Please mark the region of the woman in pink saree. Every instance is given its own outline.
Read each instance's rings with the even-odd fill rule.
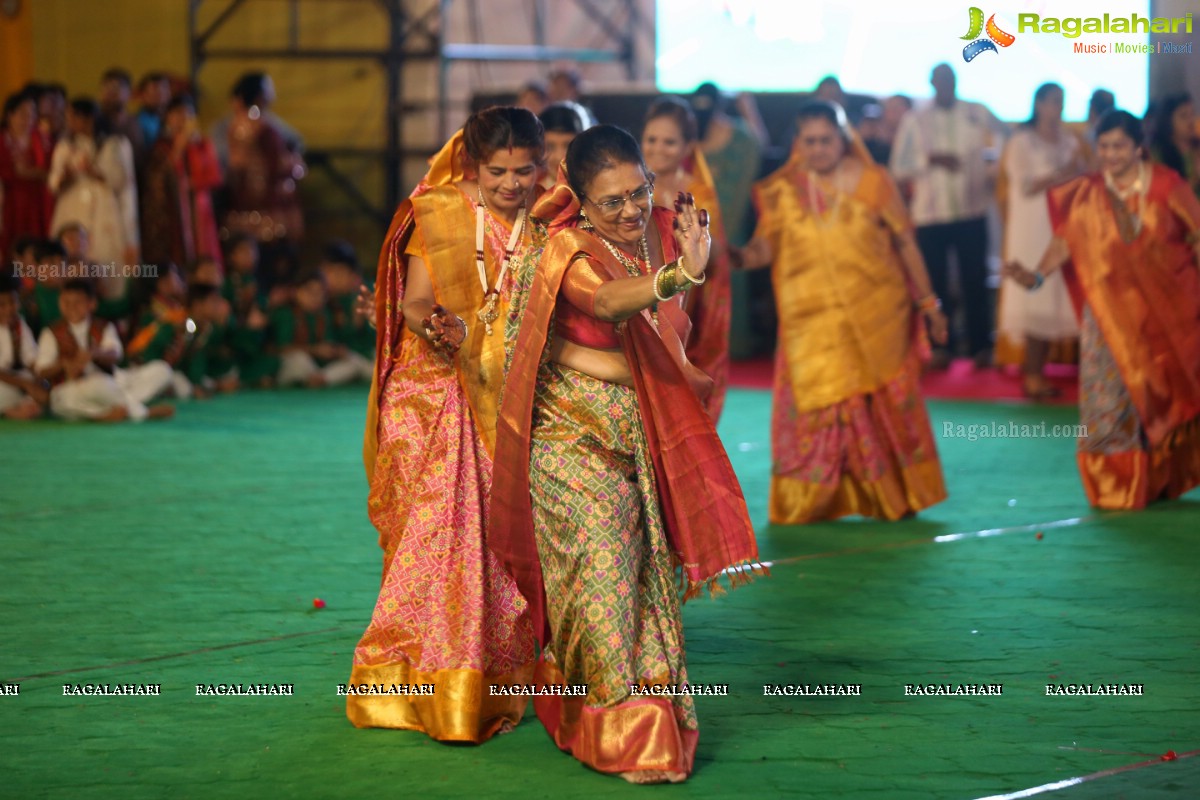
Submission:
[[[437,740],[480,743],[520,722],[528,697],[493,695],[492,686],[528,683],[534,666],[534,639],[525,599],[483,542],[489,514],[497,411],[504,366],[506,326],[514,275],[536,261],[545,234],[527,219],[543,154],[542,125],[530,111],[495,106],[473,115],[433,160],[427,176],[396,213],[380,257],[376,298],[377,346],[364,453],[369,482],[368,510],[384,551],[384,579],[370,625],[356,649],[346,712],[356,726],[419,730]]]

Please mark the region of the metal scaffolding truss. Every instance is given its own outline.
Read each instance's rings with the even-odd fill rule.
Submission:
[[[548,0],[525,0],[529,13],[530,44],[499,45],[482,42],[481,14],[488,0],[325,0],[345,5],[374,6],[387,18],[387,46],[381,49],[312,47],[300,42],[320,37],[303,36],[302,0],[188,0],[192,82],[195,86],[206,63],[211,61],[302,60],[373,61],[381,65],[385,76],[386,95],[379,104],[385,116],[386,139],[383,148],[311,147],[305,155],[311,167],[324,170],[354,204],[385,228],[406,187],[402,185],[402,166],[406,157],[430,155],[430,147],[414,145],[403,124],[408,113],[437,111],[439,138],[444,139],[449,97],[449,73],[453,63],[517,62],[540,63],[560,61],[621,63],[631,80],[636,74],[636,45],[633,35],[640,13],[637,0],[553,0],[556,12],[571,4],[584,13],[612,46],[607,48],[578,48],[551,44],[547,40]],[[273,47],[223,47],[219,35],[248,5],[279,5],[288,16],[288,43]],[[338,170],[333,160],[347,157],[382,159],[385,171],[383,206],[366,196],[350,177]],[[434,100],[405,101],[402,94],[405,66],[414,62],[436,63],[438,79]],[[466,5],[471,41],[446,41],[446,28],[455,4]]]
[[[438,88],[439,138],[444,139],[448,132],[444,129],[449,93],[449,69],[455,62],[515,62],[536,63],[559,62],[594,63],[615,62],[623,64],[628,80],[635,80],[637,73],[636,43],[634,33],[639,27],[640,12],[637,0],[555,0],[556,11],[571,4],[584,13],[610,46],[603,48],[585,48],[549,44],[547,31],[548,0],[526,0],[530,18],[531,44],[499,45],[482,42],[482,26],[480,19],[481,0],[439,0],[441,20],[449,20],[452,8],[455,4],[466,6],[471,38],[478,41],[457,43],[440,43]]]

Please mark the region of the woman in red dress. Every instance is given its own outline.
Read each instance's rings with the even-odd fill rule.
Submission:
[[[143,256],[151,263],[173,262],[183,268],[200,259],[209,259],[221,265],[221,249],[211,192],[223,182],[213,142],[197,130],[195,109],[190,98],[177,97],[167,106],[163,135],[155,144],[148,161],[142,188],[142,226]]]
[[[10,96],[5,102],[0,127],[0,256],[5,264],[12,256],[12,245],[21,237],[45,238],[47,234],[50,206],[46,180],[49,166],[49,154],[35,130],[37,118],[36,104],[33,97],[25,93],[18,93]]]

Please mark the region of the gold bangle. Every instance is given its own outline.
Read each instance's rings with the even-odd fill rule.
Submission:
[[[678,290],[675,286],[675,275],[669,275],[671,286],[670,290],[664,290],[664,278],[668,277],[667,273],[675,269],[674,263],[668,263],[663,265],[656,273],[653,284],[654,294],[658,301],[664,302],[670,299]]]
[[[678,259],[668,263],[672,273],[671,276],[673,293],[678,293],[686,290],[690,288],[690,283],[685,280],[680,281],[680,274],[684,271],[679,267]]]
[[[679,269],[677,264],[672,264],[664,278],[664,282],[670,289],[669,294],[673,296],[681,291],[678,280]]]
[[[677,293],[685,291],[691,288],[691,282],[685,279],[680,281],[680,273],[686,274],[679,264],[679,259],[669,262],[665,266],[670,268],[672,272],[671,278],[672,282],[673,293]]]

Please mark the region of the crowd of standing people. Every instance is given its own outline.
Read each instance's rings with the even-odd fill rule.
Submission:
[[[0,415],[28,420],[48,414],[65,419],[115,420],[170,416],[172,406],[154,403],[165,398],[203,397],[243,386],[322,386],[370,379],[375,336],[356,309],[364,277],[353,249],[346,242],[330,242],[316,265],[301,271],[297,250],[305,229],[297,184],[305,175],[301,137],[270,110],[276,96],[269,74],[245,73],[231,88],[228,113],[204,135],[187,83],[160,72],[147,73],[135,86],[139,108],[133,110],[134,85],[128,72],[113,68],[102,74],[97,95],[72,96],[59,84],[31,84],[5,99],[0,136],[0,256],[6,265],[0,285]]]

